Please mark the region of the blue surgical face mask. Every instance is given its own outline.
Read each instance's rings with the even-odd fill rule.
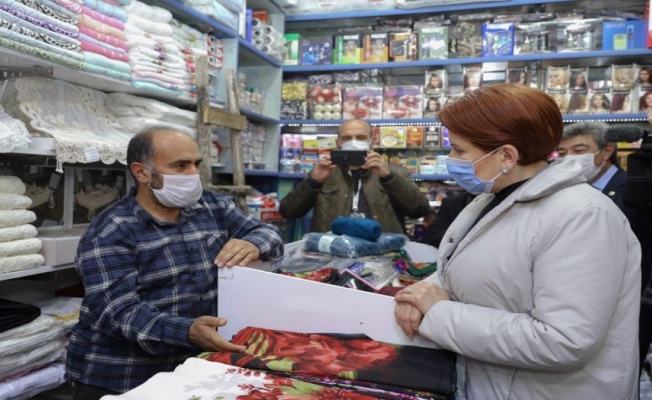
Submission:
[[[446,161],[448,172],[458,185],[467,191],[473,194],[490,193],[495,180],[504,173],[502,171],[489,181],[485,181],[479,178],[475,173],[474,165],[497,151],[501,147],[499,147],[474,162],[467,160],[458,159],[449,157]]]

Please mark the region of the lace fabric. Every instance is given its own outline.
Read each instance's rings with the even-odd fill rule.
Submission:
[[[1,105],[0,107],[0,153],[8,153],[19,147],[27,147],[31,140],[30,134],[23,122],[9,115]]]
[[[29,120],[30,127],[36,131],[48,134],[56,139],[55,148],[58,162],[83,163],[96,160],[88,160],[86,150],[96,149],[101,161],[107,164],[112,164],[117,161],[126,165],[126,151],[128,143],[133,134],[124,129],[111,113],[104,106],[105,93],[65,82],[46,78],[17,78],[12,80],[17,94],[16,98],[20,109]]]

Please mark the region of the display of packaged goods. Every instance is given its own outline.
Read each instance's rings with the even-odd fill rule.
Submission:
[[[602,49],[602,30],[603,18],[592,18],[594,19],[557,20],[557,52],[566,52],[589,51]]]
[[[367,33],[362,35],[362,63],[384,63],[389,61],[388,50],[388,33]]]
[[[362,46],[362,41],[361,34],[357,33],[352,34],[347,34],[337,35],[334,37],[333,64],[358,64],[361,62]]]
[[[414,61],[418,59],[418,47],[417,34],[413,32],[391,32],[389,35],[389,61],[395,62]]]
[[[547,69],[547,76],[546,85],[547,89],[551,89],[555,90],[562,89],[568,89],[569,85],[570,74],[569,70],[569,66],[549,66]]]
[[[422,148],[424,143],[424,126],[408,126],[406,130],[406,148]]]
[[[424,134],[424,143],[423,148],[436,148],[440,147],[441,127],[440,125],[432,125],[430,126],[425,126],[423,136]]]
[[[380,134],[379,145],[380,148],[406,148],[406,126],[381,126],[379,133]]]
[[[464,73],[463,78],[463,87],[465,91],[470,91],[475,90],[479,88],[483,85],[483,72],[482,67],[476,66],[468,66],[463,68]]]
[[[558,28],[556,22],[551,21],[546,22],[524,23],[516,23],[514,31],[514,46],[513,55],[521,54],[542,53],[553,53],[557,51],[557,32]]]
[[[283,65],[299,65],[300,51],[300,41],[301,35],[298,33],[287,33],[284,35],[285,41],[285,45],[286,51],[283,60]]]
[[[419,28],[418,35],[418,47],[419,51],[418,57],[420,60],[439,59],[444,59],[448,58],[448,26],[423,26]]]
[[[423,96],[422,91],[424,87],[415,85],[401,85],[397,86],[385,86],[383,93],[383,118],[390,119],[399,119],[422,118],[422,112],[423,108],[422,104]]]
[[[458,21],[449,27],[449,51],[448,58],[466,58],[481,57],[482,53],[482,37],[483,23],[492,21],[480,20]]]
[[[485,23],[483,26],[483,49],[482,54],[484,57],[497,56],[505,56],[514,54],[514,23]]]
[[[383,105],[383,88],[380,86],[352,86],[343,87],[342,112],[343,119],[378,119],[382,117]]]
[[[547,93],[551,96],[557,105],[562,114],[568,114],[568,107],[570,95],[566,89],[548,89]]]
[[[309,87],[308,98],[309,110],[310,118],[318,120],[342,119],[342,104],[341,93],[339,85],[333,84],[329,85],[313,85]]]
[[[331,64],[332,60],[332,36],[321,36],[309,37],[301,36],[299,43],[300,43],[299,54],[300,65],[324,65]]]

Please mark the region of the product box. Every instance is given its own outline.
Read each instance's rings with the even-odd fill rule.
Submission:
[[[424,148],[436,148],[440,147],[440,137],[441,125],[432,125],[424,127]]]
[[[299,33],[287,33],[284,35],[286,42],[285,47],[286,51],[283,62],[284,65],[299,65],[299,61],[300,39],[301,37]]]
[[[612,89],[617,90],[629,90],[633,89],[635,81],[635,68],[633,64],[625,64],[621,65],[612,65]]]
[[[646,14],[648,19],[647,29],[646,27],[647,46],[648,48],[652,48],[652,18],[649,17],[651,5],[650,7],[651,0],[648,0],[646,4],[646,8],[647,12]]]
[[[424,126],[408,126],[406,132],[406,148],[422,148],[424,141]]]
[[[568,114],[569,95],[567,90],[561,89],[548,89],[548,94],[550,95],[557,105],[562,114]]]
[[[342,103],[343,119],[381,119],[383,110],[383,88],[380,86],[348,86],[343,89],[343,98]]]
[[[389,60],[394,62],[409,61],[414,61],[418,59],[417,34],[412,32],[393,32],[389,34]]]
[[[380,139],[379,148],[406,148],[406,126],[380,126]]]
[[[483,26],[483,34],[482,38],[483,48],[482,55],[486,57],[495,56],[502,56],[513,55],[514,49],[514,23],[485,23]]]
[[[318,120],[324,120],[341,119],[342,102],[341,101],[341,92],[339,86],[335,84],[333,85],[314,85],[310,86],[308,94],[308,101],[310,113],[310,118]]]
[[[557,52],[563,52],[592,51],[602,49],[602,29],[603,19],[599,18],[591,18],[593,19],[569,20],[565,20],[557,21]]]
[[[470,20],[468,21],[459,21],[449,27],[449,53],[448,58],[479,58],[482,54],[483,23],[491,21],[479,20]]]
[[[318,36],[313,37],[300,37],[300,65],[324,65],[331,64],[332,56],[332,36]]]
[[[423,26],[418,30],[419,54],[419,60],[440,59],[448,59],[448,26]]]
[[[603,22],[602,45],[602,50],[614,50],[637,49],[646,48],[647,21],[641,20],[633,20],[629,21],[607,21]]]
[[[553,53],[557,51],[557,35],[558,27],[555,22],[543,22],[539,23],[520,23],[515,25],[514,34],[514,46],[513,55],[521,54],[542,53]]]
[[[383,99],[383,118],[390,119],[398,119],[421,118],[423,109],[422,102],[423,96],[422,91],[423,87],[414,85],[402,85],[398,86],[386,86],[384,90]]]
[[[362,46],[362,63],[384,63],[389,61],[388,50],[388,33],[369,33],[367,34],[363,34],[362,39],[363,43]]]
[[[424,76],[425,76],[424,87],[423,91],[425,96],[429,96],[438,95],[446,91],[447,87],[447,77],[446,70],[442,69],[435,70],[425,71]]]
[[[361,61],[362,43],[361,34],[344,34],[334,36],[333,64],[359,64]]]

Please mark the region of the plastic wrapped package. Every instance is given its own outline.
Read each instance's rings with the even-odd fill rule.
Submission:
[[[313,232],[305,235],[303,239],[305,240],[305,248],[307,251],[328,254],[340,257],[345,257],[354,258],[373,255],[379,255],[402,248],[408,240],[408,236],[401,234],[387,233],[381,234],[380,238],[374,242],[345,235],[337,235],[326,233]]]

